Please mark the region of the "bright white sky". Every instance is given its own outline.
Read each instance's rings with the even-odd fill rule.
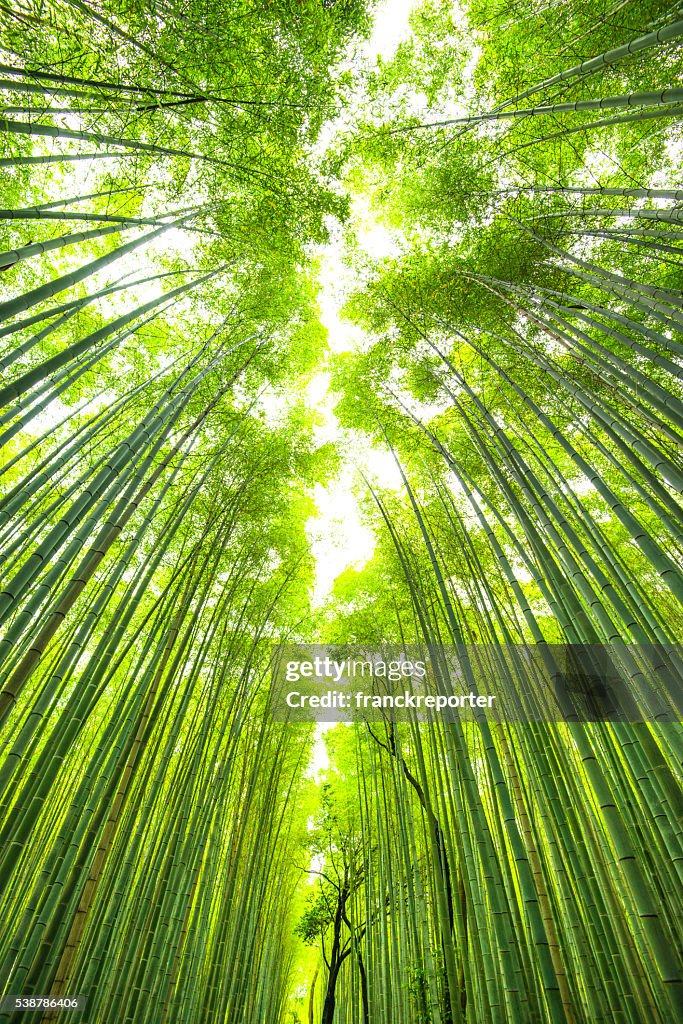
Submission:
[[[316,485],[313,496],[319,513],[308,521],[306,529],[316,563],[316,578],[313,596],[314,604],[320,606],[328,598],[336,577],[349,567],[361,568],[373,554],[375,541],[373,532],[362,522],[358,498],[364,487],[353,463],[362,463],[364,472],[382,486],[397,489],[401,487],[400,476],[390,452],[364,448],[347,451],[349,458],[338,477],[328,485]],[[321,290],[318,297],[321,319],[328,332],[328,343],[332,353],[352,351],[368,343],[361,330],[340,317],[340,310],[353,287],[357,285],[352,272],[342,261],[342,232],[337,226],[332,228],[332,241],[319,252]],[[361,56],[372,61],[378,56],[388,60],[401,42],[410,36],[409,15],[418,0],[381,0],[376,9],[372,36],[361,46]],[[376,223],[363,199],[354,197],[351,216],[357,227],[359,245],[374,259],[398,255],[400,248],[398,242],[386,228]],[[331,440],[342,443],[346,450],[350,440],[344,437],[333,412],[334,398],[329,391],[329,374],[322,372],[314,377],[308,389],[307,398],[323,422],[317,433],[321,444]]]
[[[308,387],[306,396],[310,407],[315,409],[321,422],[316,429],[316,439],[320,445],[330,441],[340,444],[345,461],[338,476],[327,485],[317,484],[312,494],[319,513],[307,521],[306,531],[316,564],[316,578],[312,597],[314,605],[319,606],[329,597],[335,578],[349,567],[361,568],[373,554],[375,541],[373,531],[362,522],[358,497],[365,488],[355,466],[361,464],[365,473],[382,487],[397,489],[401,487],[400,475],[390,451],[369,448],[362,438],[357,439],[348,435],[341,429],[333,410],[336,397],[329,389],[329,374],[323,371],[313,377]]]
[[[373,31],[367,42],[363,44],[363,53],[371,60],[379,56],[386,60],[392,56],[401,42],[409,38],[410,34],[410,29],[408,21],[411,11],[417,4],[416,0],[382,0],[375,9]]]
[[[375,544],[374,533],[361,519],[358,497],[363,484],[350,458],[335,481],[326,486],[316,485],[313,496],[319,513],[306,523],[306,531],[316,563],[316,578],[312,597],[314,605],[321,606],[329,596],[335,580],[348,567],[360,568],[372,557]],[[321,321],[328,331],[328,343],[332,353],[356,350],[368,341],[360,330],[340,317],[340,310],[354,283],[353,275],[341,259],[342,241],[339,226],[332,228],[332,241],[319,252],[320,265],[319,280],[321,288],[318,298]],[[376,9],[373,33],[362,49],[362,55],[371,60],[378,55],[389,59],[400,43],[410,35],[408,16],[418,0],[383,0]],[[329,374],[323,371],[312,378],[307,391],[307,401],[318,413],[321,423],[316,433],[319,443],[342,440],[342,432],[333,411],[334,398],[329,389]],[[375,259],[398,254],[396,241],[384,227],[375,223],[363,203],[355,199],[353,205],[353,220],[362,224],[358,232],[359,242],[366,252]],[[391,452],[365,448],[354,454],[368,476],[384,487],[401,488],[401,480]],[[315,728],[314,739],[306,774],[318,784],[330,765],[324,734],[335,724],[318,722]],[[319,870],[322,866],[314,857],[310,865],[312,870]]]

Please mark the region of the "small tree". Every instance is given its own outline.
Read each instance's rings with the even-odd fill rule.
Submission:
[[[322,788],[322,807],[311,835],[310,851],[314,861],[321,867],[308,869],[316,876],[315,886],[309,898],[308,905],[296,928],[296,933],[308,944],[320,944],[322,958],[327,970],[327,982],[320,1024],[333,1024],[336,1004],[336,986],[343,963],[353,954],[359,969],[364,1024],[368,1023],[368,1001],[367,978],[360,944],[367,928],[367,923],[354,920],[353,900],[364,880],[364,857],[368,855],[362,846],[362,837],[352,814],[343,816],[339,813],[331,785],[327,782]]]

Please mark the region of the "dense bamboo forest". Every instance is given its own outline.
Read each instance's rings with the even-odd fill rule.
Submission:
[[[683,1021],[681,728],[674,701],[683,684],[683,253],[683,8],[670,0],[280,0],[5,0],[0,20],[0,1022],[74,1020],[100,1024],[666,1024]],[[274,644],[455,648],[539,652],[547,664],[557,646],[608,651],[640,713],[620,721],[392,716],[342,723],[278,720],[269,695]],[[648,713],[645,683],[670,696],[672,715]],[[515,653],[535,701],[542,685]]]

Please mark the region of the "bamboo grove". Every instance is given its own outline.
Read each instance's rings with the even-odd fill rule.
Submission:
[[[84,996],[88,1024],[241,1024],[666,1024],[683,1019],[681,730],[678,722],[372,722],[328,730],[275,721],[267,700],[273,643],[476,645],[491,662],[502,645],[609,645],[638,699],[640,680],[680,691],[683,578],[682,11],[670,2],[414,3],[408,36],[389,57],[367,56],[375,9],[354,0],[248,3],[20,0],[0,7],[0,907],[0,995]],[[306,524],[316,512],[312,494],[344,472],[353,456],[360,509],[376,540],[370,560],[342,572],[322,608],[310,602],[316,569]],[[344,311],[364,339],[351,351],[331,352],[319,312],[318,254],[341,228],[354,285]],[[323,442],[306,387],[321,370],[331,377],[338,439]],[[359,203],[392,244],[380,259],[364,248]],[[396,484],[383,483],[351,453],[363,450],[391,463]],[[0,1011],[0,1020],[56,1020],[66,1010]],[[325,743],[330,767],[310,768]]]

